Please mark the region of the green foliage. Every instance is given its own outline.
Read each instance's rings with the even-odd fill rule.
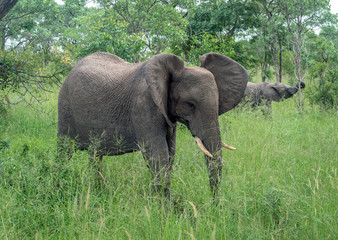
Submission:
[[[56,54],[50,56],[50,62],[46,65],[44,61],[45,60],[45,56],[43,52],[33,52],[29,46],[25,51],[21,52],[16,50],[8,51],[0,51],[0,104],[1,108],[0,115],[6,114],[5,103],[9,106],[11,103],[7,95],[14,91],[19,95],[23,96],[27,95],[31,96],[31,100],[41,102],[47,95],[41,94],[41,90],[48,91],[48,88],[56,84],[60,84],[63,77],[69,70],[70,66],[69,58],[64,55],[64,53],[56,52]],[[17,98],[16,102],[25,100],[28,98]]]
[[[82,57],[94,52],[100,51],[109,52],[117,55],[127,61],[132,61],[130,62],[138,61],[141,57],[141,52],[144,47],[145,41],[141,35],[133,34],[129,35],[127,32],[128,24],[125,22],[121,22],[117,20],[114,16],[109,17],[105,17],[100,14],[95,14],[84,20],[89,28],[90,35],[85,38],[86,42],[82,43],[78,49],[77,56]],[[96,19],[102,19],[99,21]]]
[[[190,36],[198,36],[202,35],[207,32],[213,35],[218,34],[223,34],[227,37],[233,37],[239,33],[247,30],[253,27],[256,27],[258,23],[256,17],[258,13],[258,8],[254,1],[233,0],[231,1],[207,1],[198,5],[194,10],[192,14],[188,15],[189,21],[189,26],[188,31]]]
[[[2,91],[11,85],[15,87],[17,87],[19,82],[16,77],[14,69],[21,65],[19,64],[21,63],[15,62],[14,54],[13,54],[9,52],[8,53],[1,51],[0,54],[0,87]]]
[[[214,36],[206,32],[203,35],[199,36],[195,36],[191,41],[191,47],[188,56],[189,62],[198,65],[200,64],[198,57],[206,53],[213,52],[221,53],[222,54],[227,56],[233,59],[235,55],[234,46],[235,43],[233,38],[225,38],[221,36]]]
[[[123,22],[126,26],[126,34],[130,36],[136,36],[142,39],[143,46],[140,50],[140,54],[151,55],[160,53],[168,50],[168,46],[174,41],[173,45],[178,44],[180,40],[185,38],[185,28],[187,24],[186,20],[183,17],[184,13],[180,12],[176,6],[185,6],[190,3],[183,4],[182,1],[145,1],[99,1],[105,8],[105,16],[114,16],[114,21]]]
[[[290,45],[294,55],[293,56],[295,68],[296,77],[298,82],[304,80],[304,70],[303,64],[305,60],[304,55],[303,43],[305,38],[306,33],[310,30],[321,25],[321,23],[327,21],[326,17],[329,13],[329,0],[316,0],[312,1],[304,0],[288,0],[286,1],[278,0],[277,5],[280,11],[280,15],[284,17],[286,21],[286,25],[291,38]]]
[[[69,69],[71,62],[66,51],[60,52],[57,48],[55,33],[55,24],[50,24],[55,22],[56,6],[57,4],[53,1],[38,0],[36,1],[28,1],[22,0],[0,21],[0,25],[4,31],[0,32],[2,45],[0,52],[0,105],[3,105],[4,100],[10,92],[14,91],[23,95],[28,94],[34,99],[39,101],[41,94],[37,93],[39,90],[48,88],[50,84],[60,83],[64,75]]]
[[[258,14],[258,9],[253,1],[245,1],[237,0],[235,1],[231,1],[231,3],[223,1],[203,1],[194,7],[189,9],[187,17],[189,24],[186,31],[187,37],[181,39],[185,42],[182,44],[176,44],[175,47],[171,47],[173,53],[183,57],[186,61],[197,64],[199,56],[208,52],[217,52],[231,57],[245,65],[248,66],[252,64],[252,58],[244,49],[242,42],[238,41],[235,41],[236,37],[241,37],[244,32],[251,28],[256,27],[258,23],[255,19],[255,15]]]
[[[198,57],[208,52],[217,52],[228,56],[239,62],[250,71],[261,71],[262,80],[276,81],[279,72],[295,81],[302,76],[312,76],[304,81],[315,82],[304,92],[310,94],[313,103],[319,103],[326,107],[336,105],[336,73],[335,56],[337,43],[333,41],[336,33],[337,16],[328,12],[329,2],[325,0],[307,1],[277,1],[249,0],[213,1],[178,0],[154,1],[129,0],[125,1],[103,0],[94,1],[99,5],[93,8],[86,6],[87,0],[66,0],[61,6],[52,0],[38,0],[34,1],[22,0],[0,21],[1,32],[0,73],[0,104],[4,107],[4,97],[11,91],[32,91],[31,86],[39,86],[43,88],[50,83],[61,82],[71,68],[72,64],[81,57],[97,51],[111,52],[130,62],[140,62],[158,53],[174,53],[190,64],[199,65]],[[315,26],[323,29],[319,39],[305,35]],[[324,31],[325,27],[332,29]]]
[[[5,18],[0,21],[0,25],[3,30],[1,33],[2,50],[10,48],[19,48],[24,49],[29,46],[40,52],[42,47],[48,47],[48,43],[52,42],[53,33],[46,31],[46,28],[51,27],[51,22],[55,21],[56,7],[57,4],[51,0],[35,0],[37,1],[20,0],[11,11],[7,14]]]
[[[257,52],[255,49],[253,49],[249,42],[245,40],[237,40],[239,41],[234,40],[232,45],[234,53],[234,55],[230,58],[232,58],[244,66],[249,71],[255,68],[259,61],[256,56]]]
[[[11,88],[14,90],[18,90],[19,87],[27,86],[32,85],[35,83],[43,83],[50,84],[54,81],[58,79],[63,72],[67,70],[67,63],[65,58],[63,54],[52,56],[53,60],[53,64],[45,65],[43,53],[35,53],[28,50],[23,52],[15,51],[0,51],[0,90],[4,90],[7,88]],[[47,73],[54,72],[54,75],[49,77]]]
[[[337,78],[338,74],[337,69],[333,69],[327,70],[327,66],[323,66],[321,67],[317,65],[316,67],[323,68],[327,71],[325,78],[321,81],[319,86],[313,86],[310,91],[310,98],[313,104],[314,103],[319,104],[326,109],[330,108],[334,108],[337,109],[338,103],[338,83]]]
[[[322,30],[319,36],[309,36],[310,40],[308,44],[308,48],[311,49],[310,54],[309,60],[311,64],[309,69],[310,77],[315,80],[312,85],[310,91],[310,99],[312,103],[316,103],[327,109],[330,108],[338,108],[338,75],[337,64],[338,60],[337,45],[338,32],[336,28],[332,27],[327,27]]]

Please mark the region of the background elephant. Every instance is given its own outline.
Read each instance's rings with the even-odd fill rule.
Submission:
[[[91,143],[90,136],[103,136],[99,148],[100,160],[105,155],[117,155],[142,149],[142,153],[153,175],[155,186],[162,187],[169,197],[170,173],[174,161],[176,142],[176,122],[178,121],[186,125],[205,154],[212,193],[215,193],[222,174],[222,155],[221,150],[222,144],[218,116],[235,107],[242,98],[249,76],[247,71],[239,64],[231,59],[219,54],[213,53],[206,54],[200,57],[201,67],[185,67],[183,62],[179,57],[169,54],[156,55],[146,62],[133,64],[129,63],[114,55],[104,52],[91,54],[79,61],[64,82],[59,92],[58,109],[58,137],[66,136],[75,140],[79,149],[87,149]]]
[[[266,82],[256,83],[248,82],[245,91],[244,95],[247,99],[242,101],[253,103],[252,106],[255,107],[264,104],[270,109],[271,107],[271,101],[279,102],[285,99],[292,97],[299,89],[298,84],[295,86],[291,86],[281,83],[272,83]],[[301,89],[305,88],[305,83],[301,81],[300,86]]]

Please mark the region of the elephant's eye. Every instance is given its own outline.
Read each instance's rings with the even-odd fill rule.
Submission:
[[[192,102],[187,102],[185,103],[187,107],[191,110],[195,110],[196,107],[194,103]]]
[[[177,115],[182,117],[184,118],[190,115],[195,112],[196,106],[193,102],[185,101],[186,102],[182,102],[177,105],[176,110]]]

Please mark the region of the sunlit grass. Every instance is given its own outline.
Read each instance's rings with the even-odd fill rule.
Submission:
[[[333,112],[325,112],[316,107],[305,104],[302,117],[298,116],[297,107],[292,99],[279,103],[274,103],[272,115],[268,117],[264,116],[261,111],[239,110],[232,111],[220,118],[220,122],[223,142],[238,148],[234,151],[223,150],[224,167],[223,178],[216,202],[211,197],[204,158],[187,129],[183,128],[178,131],[176,160],[172,173],[172,185],[173,203],[169,204],[157,194],[152,191],[151,175],[142,157],[138,152],[115,157],[104,157],[103,161],[104,183],[98,186],[88,165],[88,153],[77,151],[70,160],[58,158],[56,154],[56,102],[57,94],[53,94],[51,101],[45,103],[46,114],[37,112],[22,105],[13,106],[5,117],[0,118],[0,139],[9,143],[9,147],[0,151],[0,239],[22,239],[26,238],[47,239],[289,239],[335,239],[337,235],[337,143],[338,133],[337,114]]]

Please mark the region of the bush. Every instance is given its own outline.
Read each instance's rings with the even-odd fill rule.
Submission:
[[[328,73],[323,81],[321,81],[318,87],[314,87],[310,88],[310,92],[309,96],[312,103],[314,103],[318,104],[325,109],[327,109],[331,108],[337,109],[338,99],[338,94],[337,96],[338,91],[337,72],[336,68],[333,70],[328,72]]]
[[[310,77],[315,80],[315,86],[310,88],[310,101],[314,104],[318,104],[322,107],[326,109],[333,108],[337,108],[337,102],[338,85],[337,80],[338,76],[337,67],[338,55],[336,49],[336,36],[338,32],[335,29],[329,28],[328,29],[324,28],[319,36],[312,36],[312,41],[309,41],[308,45],[309,49],[315,49],[315,51],[310,51],[309,64],[310,62],[309,73]]]

